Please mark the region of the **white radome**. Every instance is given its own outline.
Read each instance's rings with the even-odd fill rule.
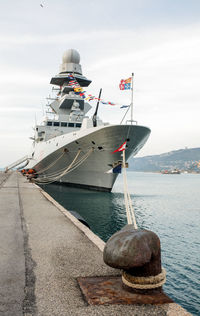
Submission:
[[[72,63],[79,64],[80,62],[80,55],[77,50],[73,49],[69,49],[65,51],[62,58],[63,63]]]

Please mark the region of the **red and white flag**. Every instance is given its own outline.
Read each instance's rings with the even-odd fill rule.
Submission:
[[[112,153],[124,151],[126,149],[126,145],[127,141],[125,141],[119,148],[112,152]]]

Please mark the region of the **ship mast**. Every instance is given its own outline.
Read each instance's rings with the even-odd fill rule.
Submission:
[[[133,85],[134,73],[132,73],[131,82],[132,82],[131,87],[131,102],[127,110],[122,119],[120,123],[120,125],[122,124],[129,110],[131,109],[131,119],[126,121],[127,122],[125,123],[130,122],[132,126],[134,121],[137,125],[137,121],[133,120]]]
[[[131,111],[131,125],[132,125],[134,121],[133,120],[133,85],[134,73],[132,73],[132,78],[131,83],[132,81],[131,88],[131,105],[130,103]]]

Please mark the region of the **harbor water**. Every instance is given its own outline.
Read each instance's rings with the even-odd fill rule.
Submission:
[[[200,315],[200,188],[200,175],[194,174],[166,175],[154,173],[130,172],[127,172],[128,180],[128,185],[139,228],[151,229],[158,235],[161,241],[162,253],[162,265],[167,269],[167,281],[164,287],[165,292],[177,303],[194,315]],[[68,187],[63,185],[51,184],[43,187],[43,189],[68,210],[76,211],[87,221],[92,231],[105,241],[114,233],[126,224],[126,218],[123,193],[123,180],[121,175],[120,175],[111,193],[98,192]]]

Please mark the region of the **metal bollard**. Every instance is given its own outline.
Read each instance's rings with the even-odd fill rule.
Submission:
[[[134,225],[126,225],[124,228],[117,232],[108,240],[104,249],[103,258],[105,263],[113,268],[122,269],[122,280],[124,288],[135,293],[148,294],[152,294],[158,292],[162,292],[162,286],[166,280],[166,275],[165,271],[161,266],[161,253],[159,237],[153,232],[145,229],[134,229]]]

